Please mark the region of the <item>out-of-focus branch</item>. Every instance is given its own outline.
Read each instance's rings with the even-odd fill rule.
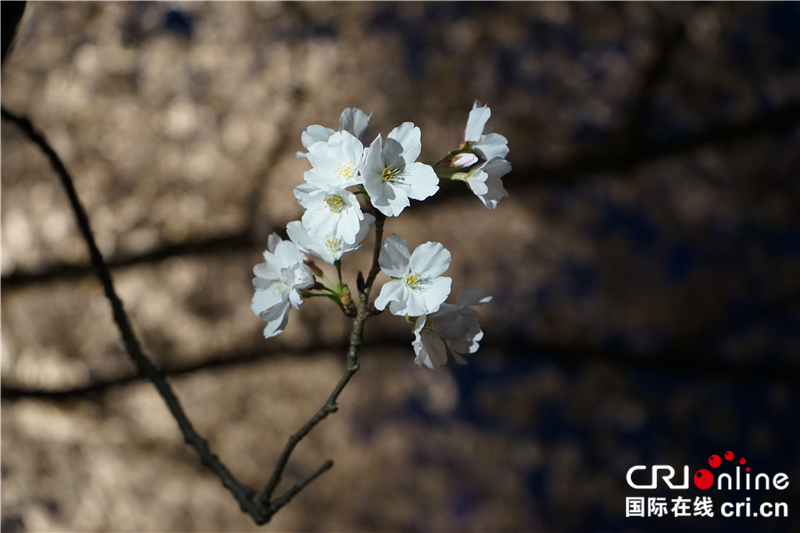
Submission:
[[[710,146],[735,143],[785,128],[800,126],[800,102],[795,102],[757,117],[714,125],[699,133],[679,140],[657,144],[639,145],[633,154],[627,159],[620,158],[619,153],[613,146],[596,152],[574,156],[561,163],[549,166],[532,165],[515,169],[503,179],[505,186],[517,191],[536,187],[571,184],[605,173],[613,173],[620,177],[630,177],[632,168],[637,165]],[[206,240],[162,247],[137,256],[115,258],[106,263],[114,269],[140,264],[157,262],[170,257],[220,253],[225,251],[263,248],[265,243],[253,236],[249,227],[242,232],[213,237]],[[92,266],[62,264],[54,264],[46,270],[38,272],[15,271],[1,278],[2,290],[9,290],[37,283],[66,279],[74,279],[91,274]],[[454,186],[444,188],[434,196],[415,206],[416,211],[428,209],[455,198],[474,196],[468,188]],[[277,227],[265,234],[284,229]]]
[[[24,13],[26,6],[26,1],[5,1],[1,4],[2,8],[3,27],[2,38],[2,55],[0,58],[0,64],[4,64],[7,54],[16,35],[19,23]]]
[[[323,406],[300,430],[290,437],[265,488],[255,500],[256,492],[250,487],[239,482],[216,455],[212,453],[206,441],[195,431],[163,373],[159,371],[143,353],[122,304],[115,290],[109,268],[96,244],[88,217],[81,203],[69,172],[55,151],[27,118],[15,115],[2,108],[2,117],[14,123],[44,152],[61,181],[77,220],[80,231],[88,247],[92,265],[103,286],[105,294],[111,305],[114,318],[129,356],[133,359],[140,373],[154,384],[177,422],[186,442],[197,450],[204,465],[214,471],[239,504],[242,511],[249,514],[257,524],[265,524],[280,509],[313,480],[333,466],[333,462],[329,460],[303,479],[296,483],[278,498],[272,499],[272,494],[279,483],[289,458],[295,447],[319,422],[338,409],[337,398],[359,367],[357,355],[363,339],[363,323],[373,313],[369,299],[372,286],[379,268],[378,260],[381,247],[385,217],[376,213],[376,240],[368,282],[358,288],[359,302],[358,311],[353,321],[344,374]]]
[[[621,168],[625,168],[635,160],[637,152],[641,145],[642,135],[647,108],[651,103],[653,94],[658,85],[666,76],[669,71],[670,64],[675,51],[683,41],[685,34],[685,30],[682,19],[667,15],[663,15],[656,18],[658,27],[656,31],[658,43],[658,49],[654,59],[647,69],[638,88],[631,99],[630,106],[626,119],[616,136],[616,155],[620,162]]]
[[[697,150],[702,148],[736,143],[786,128],[797,127],[800,123],[800,102],[794,102],[759,116],[736,121],[715,124],[698,133],[681,139],[655,144],[641,144],[626,162],[611,148],[572,157],[564,163],[549,166],[543,165],[531,165],[515,169],[503,178],[504,186],[518,190],[522,190],[537,187],[559,185],[570,185],[603,174],[613,174],[619,178],[635,176],[632,171],[637,165],[649,163],[663,158]],[[470,192],[462,187],[450,187],[444,194],[440,193],[430,199],[436,201],[444,201],[456,196],[471,196]]]
[[[111,305],[114,318],[127,351],[141,373],[153,383],[177,422],[186,442],[195,448],[199,453],[202,463],[212,470],[234,497],[242,510],[257,519],[262,513],[253,500],[255,493],[253,489],[239,482],[215,454],[211,452],[207,442],[194,429],[165,377],[143,353],[124,309],[123,305],[116,292],[110,272],[96,244],[88,218],[77,194],[72,178],[60,158],[46,140],[33,126],[27,118],[15,115],[2,108],[2,117],[13,122],[44,152],[61,181],[77,220],[79,228],[89,250],[91,261],[103,286],[105,294]],[[313,475],[317,475],[325,470],[320,470]]]
[[[613,173],[621,177],[632,177],[630,170],[637,165],[648,163],[663,158],[707,147],[735,143],[785,128],[800,126],[800,102],[795,102],[756,117],[712,125],[697,134],[688,136],[682,139],[655,144],[640,144],[633,155],[628,161],[624,161],[613,151],[603,150],[575,157],[566,163],[549,166],[539,166],[533,165],[515,170],[503,179],[507,185],[519,189],[552,185],[567,185],[605,173]]]
[[[333,462],[329,460],[303,479],[296,483],[278,498],[272,499],[272,494],[279,483],[289,458],[295,447],[319,422],[338,409],[337,398],[359,367],[357,355],[363,339],[363,323],[372,313],[369,299],[372,286],[378,270],[378,260],[381,247],[385,217],[376,213],[376,241],[368,282],[358,289],[360,305],[352,327],[344,374],[323,406],[300,430],[290,437],[265,488],[255,500],[256,493],[252,488],[239,482],[216,455],[212,453],[206,441],[195,431],[163,373],[158,370],[144,354],[130,323],[121,301],[116,293],[110,271],[96,244],[89,220],[77,194],[72,178],[58,155],[27,118],[15,115],[2,108],[2,117],[14,123],[44,152],[61,181],[77,220],[80,231],[88,247],[92,264],[103,286],[105,294],[111,305],[114,318],[129,356],[133,359],[140,373],[154,384],[177,422],[186,442],[197,450],[204,465],[214,471],[239,504],[242,511],[249,514],[257,524],[268,523],[272,516],[313,480],[333,466]]]
[[[117,256],[105,262],[110,269],[124,268],[141,264],[157,263],[171,257],[212,255],[230,252],[240,252],[244,250],[254,250],[265,246],[267,242],[262,242],[254,236],[251,230],[247,227],[244,231],[215,236],[206,239],[165,246],[161,246],[143,254],[128,256]],[[55,264],[46,270],[35,272],[17,272],[4,277],[0,282],[3,290],[11,290],[35,284],[57,281],[67,281],[79,279],[93,274],[93,265],[62,264]],[[274,227],[267,234],[280,230],[282,228]]]
[[[725,363],[708,356],[711,345],[737,329],[737,323],[781,317],[800,309],[800,294],[790,294],[754,309],[748,314],[701,328],[671,342],[666,349],[644,354],[639,354],[618,349],[606,349],[591,345],[566,345],[557,343],[533,342],[523,339],[503,339],[499,332],[488,332],[481,344],[481,353],[496,351],[515,357],[534,356],[539,359],[550,359],[559,363],[585,364],[589,362],[604,362],[627,370],[651,369],[693,378],[711,377],[738,380],[767,380],[775,382],[800,383],[800,368],[748,362]],[[237,353],[224,352],[195,363],[163,367],[161,372],[170,377],[187,375],[199,371],[218,368],[226,369],[255,363],[279,355],[294,358],[339,350],[344,342],[319,343],[301,348],[278,346],[269,352],[245,350]],[[83,397],[92,397],[103,393],[110,388],[123,386],[141,379],[137,374],[65,389],[34,389],[4,385],[1,392],[3,400],[34,399],[57,402]],[[364,341],[360,346],[370,351],[383,353],[389,350],[409,350],[409,335],[384,336],[378,341]]]

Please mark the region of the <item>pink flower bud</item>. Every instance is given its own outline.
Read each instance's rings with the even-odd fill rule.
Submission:
[[[478,162],[478,158],[475,154],[467,153],[460,153],[453,157],[451,165],[454,167],[461,168],[468,167]]]

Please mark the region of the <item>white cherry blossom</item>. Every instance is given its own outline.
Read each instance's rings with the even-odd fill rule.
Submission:
[[[511,169],[511,165],[508,161],[498,158],[494,158],[471,170],[465,180],[468,186],[487,208],[494,210],[501,199],[508,197],[508,192],[504,189],[501,177],[507,174]]]
[[[353,244],[348,244],[333,234],[329,234],[322,237],[311,237],[308,231],[299,220],[291,222],[286,226],[289,237],[301,251],[313,254],[332,265],[346,253],[361,249],[362,243],[375,219],[371,214],[363,214],[364,218],[360,222],[360,227]]]
[[[391,131],[384,146],[380,134],[367,150],[362,171],[362,181],[373,205],[385,215],[390,217],[399,215],[410,203],[408,199],[423,200],[438,192],[438,177],[431,166],[416,162],[421,150],[421,131],[409,121]]]
[[[302,223],[312,238],[324,238],[328,235],[332,235],[337,239],[341,239],[347,244],[353,244],[360,229],[360,224],[364,217],[356,196],[352,193],[343,189],[331,188],[327,190],[320,189],[310,184],[301,184],[294,189],[294,194],[301,205],[307,209],[302,218]]]
[[[503,158],[509,153],[508,140],[502,135],[495,133],[490,133],[484,134],[486,123],[492,114],[490,108],[486,105],[479,107],[479,102],[475,101],[469,116],[464,136],[464,141],[470,144],[472,149],[485,160],[490,160],[496,158]]]
[[[360,169],[364,153],[364,147],[357,137],[346,131],[334,132],[326,142],[317,142],[310,146],[307,157],[313,168],[305,172],[304,179],[309,183],[321,189],[337,188],[342,189],[361,183]]]
[[[372,116],[372,112],[368,115],[361,110],[356,108],[347,108],[341,113],[339,121],[339,132],[345,131],[358,138],[362,136],[368,125]],[[336,132],[332,129],[319,125],[311,125],[301,135],[301,141],[304,147],[308,150],[315,144],[321,142],[327,142],[331,136]],[[301,152],[297,152],[296,156],[300,158],[305,158],[308,154]]]
[[[450,291],[452,279],[440,276],[448,269],[452,255],[438,242],[428,242],[419,246],[410,254],[407,242],[397,235],[391,235],[386,240],[379,256],[379,264],[383,272],[393,278],[383,286],[375,304],[376,309],[385,309],[388,304],[391,312],[396,315],[419,316],[435,312],[446,299]]]
[[[309,267],[304,264],[302,256],[294,243],[281,239],[275,233],[268,239],[268,250],[263,253],[266,262],[255,266],[253,283],[255,291],[250,308],[263,320],[268,323],[263,332],[266,339],[275,336],[282,332],[288,322],[288,314],[291,306],[298,307],[303,301],[300,291],[312,288],[315,282],[313,275]]]
[[[470,289],[461,293],[454,304],[442,304],[438,311],[417,318],[414,329],[415,339],[412,343],[416,354],[415,363],[420,366],[424,365],[434,369],[446,364],[448,350],[458,364],[466,364],[465,354],[475,353],[479,347],[479,341],[484,337],[479,325],[479,314],[471,307],[489,302],[491,298],[487,292],[480,289]]]

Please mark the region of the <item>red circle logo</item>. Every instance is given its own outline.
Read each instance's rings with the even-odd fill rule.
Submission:
[[[734,456],[734,453],[731,451],[727,451],[724,455],[726,460],[730,461],[733,460]]]
[[[712,468],[716,468],[720,466],[721,464],[721,460],[720,456],[719,456],[715,454],[715,455],[710,456],[709,460],[709,464]]]
[[[713,485],[714,477],[710,470],[702,469],[697,471],[693,479],[695,484],[699,489],[704,490],[709,488]]]

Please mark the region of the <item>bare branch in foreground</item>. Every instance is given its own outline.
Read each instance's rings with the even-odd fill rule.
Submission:
[[[314,479],[333,466],[332,460],[327,461],[311,474],[296,483],[281,496],[272,500],[272,494],[279,483],[289,457],[297,444],[316,424],[338,408],[336,400],[352,376],[359,368],[357,356],[362,339],[363,323],[371,315],[369,299],[371,288],[378,270],[378,258],[382,242],[384,217],[376,213],[376,239],[373,259],[368,282],[359,291],[359,305],[357,315],[354,319],[344,373],[325,405],[296,433],[289,440],[265,488],[256,501],[254,489],[239,482],[216,455],[211,452],[206,441],[194,429],[165,377],[144,354],[114,287],[110,271],[97,246],[85,211],[77,194],[72,178],[58,155],[42,135],[36,131],[29,119],[11,113],[2,108],[2,117],[16,124],[45,154],[59,177],[68,197],[80,230],[89,250],[92,264],[103,286],[105,294],[111,305],[114,318],[129,356],[133,359],[140,373],[153,383],[177,422],[186,442],[197,450],[203,463],[217,475],[239,504],[242,511],[248,513],[258,525],[267,523],[273,515]]]
[[[359,365],[357,355],[363,339],[363,325],[366,319],[371,315],[369,299],[372,286],[379,268],[378,261],[382,243],[385,218],[377,209],[374,214],[376,218],[375,225],[376,231],[373,258],[369,276],[367,282],[358,290],[359,302],[357,315],[353,320],[353,325],[350,337],[350,344],[347,354],[344,374],[326,402],[320,409],[300,430],[290,437],[266,486],[257,499],[259,506],[265,509],[266,514],[262,517],[265,522],[300,489],[313,479],[311,476],[299,482],[282,496],[270,502],[272,494],[280,481],[283,472],[290,456],[296,446],[313,428],[318,423],[330,414],[338,410],[337,398],[352,377],[359,370]],[[327,461],[315,474],[317,475],[331,466],[333,462]]]

